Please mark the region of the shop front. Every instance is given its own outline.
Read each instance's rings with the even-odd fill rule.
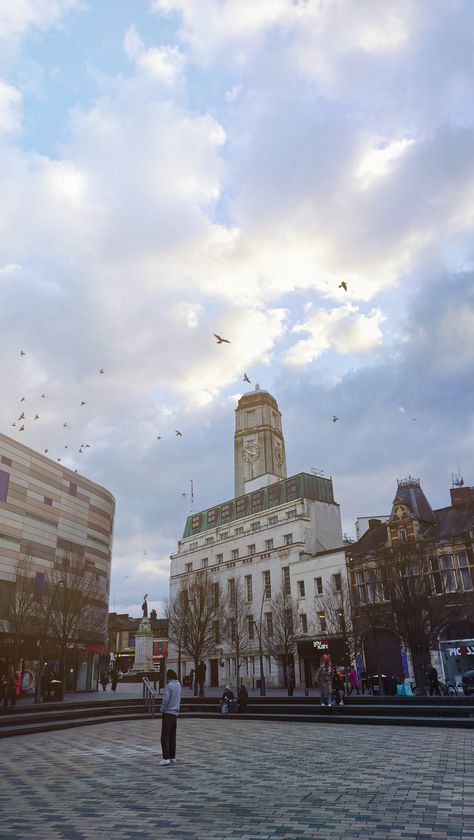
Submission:
[[[470,622],[458,622],[457,624],[449,625],[442,633],[440,639],[440,649],[444,672],[444,679],[455,684],[459,684],[462,680],[462,676],[465,671],[474,669],[474,623]]]

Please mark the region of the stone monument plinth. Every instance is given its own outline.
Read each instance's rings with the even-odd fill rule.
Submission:
[[[149,617],[143,617],[140,623],[139,628],[135,636],[135,659],[133,671],[153,671],[153,635]]]

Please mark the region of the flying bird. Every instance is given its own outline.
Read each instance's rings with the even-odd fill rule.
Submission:
[[[156,438],[157,440],[161,440],[163,438],[161,436],[157,436]]]
[[[12,425],[12,427],[16,427],[17,423],[16,425],[16,422],[14,422],[10,425]]]
[[[244,373],[243,381],[249,383],[250,385],[251,381],[247,375],[248,374]]]
[[[22,356],[22,357],[26,355],[25,351],[21,350],[20,352],[20,356]]]
[[[86,443],[85,448],[90,448],[90,446],[91,445],[87,444]]]
[[[175,431],[176,436],[182,436],[182,433],[178,430]]]
[[[102,367],[99,371],[99,374],[104,374],[105,372],[103,368]]]
[[[66,449],[69,447],[66,445],[63,447]]]
[[[24,419],[25,419],[25,415],[23,411],[20,416],[17,419],[18,421]]]
[[[81,401],[81,407],[86,405],[86,402],[85,401]]]
[[[19,429],[19,433],[20,432],[24,431],[25,427],[23,424]]]
[[[68,426],[67,422],[64,422],[63,425],[64,428],[67,428]]]
[[[35,420],[39,419],[39,415],[37,414],[35,414],[34,420]]]
[[[347,284],[345,281],[342,281],[338,288],[342,288],[343,289],[347,292],[348,289]]]
[[[79,471],[76,469],[75,468],[74,473],[77,473]]]
[[[216,339],[218,344],[227,343],[231,343],[230,341],[224,338],[217,334],[213,334],[213,335]]]
[[[25,397],[24,395],[20,400],[20,402],[24,402],[26,398]]]
[[[59,458],[58,456],[57,461],[60,462],[61,460],[60,456]]]
[[[46,448],[45,450],[44,448],[44,453],[48,453],[49,450]]]
[[[414,417],[413,416],[412,421],[415,421],[415,423],[417,419],[418,418]]]
[[[46,398],[46,394],[42,393],[44,394],[41,394],[41,398]]]
[[[337,416],[333,415],[332,418],[333,423],[337,422],[340,419]]]

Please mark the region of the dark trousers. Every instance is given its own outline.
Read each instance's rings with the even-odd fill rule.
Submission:
[[[162,715],[162,721],[161,742],[163,758],[166,759],[174,759],[176,755],[176,739],[177,719],[177,715],[164,713]]]
[[[198,681],[199,695],[200,697],[204,697],[204,680],[200,680]]]
[[[436,680],[437,681],[430,682],[430,696],[433,696],[434,693],[439,696],[441,696],[441,691],[439,686],[439,682]]]

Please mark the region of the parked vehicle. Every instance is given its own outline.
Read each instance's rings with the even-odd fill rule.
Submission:
[[[462,685],[465,696],[469,696],[474,693],[474,669],[469,669],[464,672],[462,676]]]

